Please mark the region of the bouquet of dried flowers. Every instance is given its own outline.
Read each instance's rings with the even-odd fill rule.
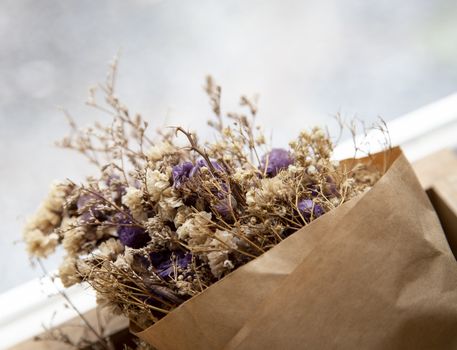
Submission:
[[[90,177],[81,185],[68,180],[53,184],[48,196],[26,226],[24,236],[28,251],[33,257],[46,258],[61,244],[67,253],[58,271],[64,286],[86,282],[97,291],[99,304],[128,317],[132,323],[143,329],[158,321],[187,300],[195,296],[239,267],[260,256],[304,226],[371,188],[382,174],[378,171],[370,170],[361,163],[355,163],[349,168],[332,159],[333,144],[328,134],[320,128],[300,132],[287,149],[273,148],[268,144],[261,128],[256,124],[257,110],[256,101],[243,96],[240,104],[248,113],[223,113],[220,106],[221,88],[208,76],[205,88],[215,117],[208,123],[216,133],[214,141],[201,142],[196,134],[177,127],[160,130],[151,136],[148,132],[148,123],[139,115],[132,115],[114,94],[116,63],[114,63],[106,83],[99,86],[105,98],[103,104],[97,103],[96,90],[92,90],[88,104],[109,114],[111,119],[108,125],[97,124],[81,131],[70,117],[71,135],[60,142],[60,146],[78,151],[100,169],[99,177]]]

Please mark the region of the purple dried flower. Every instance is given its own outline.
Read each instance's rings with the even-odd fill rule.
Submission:
[[[233,219],[232,210],[235,210],[237,206],[237,201],[232,195],[230,199],[226,197],[219,200],[218,202],[214,207],[215,210],[226,220],[228,220]]]
[[[287,167],[295,162],[289,151],[283,149],[277,148],[273,149],[269,153],[263,156],[261,161],[260,170],[265,172],[267,176],[272,177],[276,176],[281,170],[289,168]]]
[[[306,200],[301,200],[298,204],[298,209],[305,219],[309,220],[311,218],[311,214],[312,212],[314,218],[315,218],[319,217],[325,213],[325,211],[322,207],[321,205],[314,203],[312,200],[308,199],[304,199]]]
[[[194,167],[194,165],[190,162],[185,162],[174,166],[172,169],[172,173],[173,181],[175,187],[179,187],[186,181],[191,177],[190,174]]]
[[[190,177],[196,176],[194,175],[197,174],[201,168],[208,168],[208,164],[206,160],[202,159],[198,159],[196,164],[193,168],[190,173]],[[210,161],[215,170],[218,171],[222,172],[224,171],[223,168],[218,162],[214,161]]]
[[[85,193],[80,195],[78,199],[76,204],[78,212],[80,215],[79,220],[83,223],[89,223],[95,221],[95,220],[104,221],[107,219],[107,215],[100,209],[99,204],[99,198],[95,195],[91,193]]]
[[[190,253],[186,253],[181,256],[181,258],[178,258],[178,266],[179,266],[184,269],[188,267],[188,266],[191,262],[192,258],[192,256]]]
[[[90,193],[84,193],[79,196],[77,202],[77,209],[80,211],[82,211],[92,204],[92,205],[96,203],[97,197],[94,195]]]
[[[150,254],[150,257],[152,264],[156,269],[157,274],[161,277],[165,279],[170,277],[174,270],[174,262],[179,267],[185,270],[191,261],[191,253],[184,253],[180,251],[171,253],[173,252],[165,251],[167,252],[155,252]]]
[[[159,265],[165,260],[169,259],[171,253],[168,251],[160,251],[156,252],[157,251],[149,253],[150,263],[155,267]],[[148,266],[150,265],[149,263]]]
[[[172,174],[174,186],[178,188],[184,183],[188,180],[193,177],[199,172],[201,168],[207,168],[207,162],[203,159],[199,159],[195,165],[190,162],[181,163],[177,165],[172,168]],[[218,171],[222,172],[223,170],[222,166],[216,161],[211,161],[212,166]]]
[[[124,224],[118,228],[117,232],[120,240],[123,245],[136,249],[144,247],[151,239],[149,235],[143,228],[135,226],[126,226],[126,224],[130,224],[130,222],[126,220],[122,220],[125,221],[120,224]]]

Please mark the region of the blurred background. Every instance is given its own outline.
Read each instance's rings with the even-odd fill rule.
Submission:
[[[89,87],[105,78],[109,60],[120,50],[118,94],[132,111],[141,112],[154,127],[180,124],[210,137],[206,122],[211,115],[207,99],[202,89],[205,75],[212,74],[223,87],[223,107],[227,112],[236,108],[240,94],[260,94],[260,120],[273,134],[273,145],[282,147],[302,129],[318,124],[337,130],[333,117],[337,112],[348,118],[356,116],[369,123],[379,117],[389,120],[455,92],[457,88],[457,2],[453,0],[386,0],[374,2],[355,0],[275,0],[179,1],[130,0],[66,1],[0,0],[0,293],[41,274],[31,267],[20,239],[24,220],[36,209],[53,179],[70,178],[77,181],[95,172],[79,155],[53,147],[53,142],[65,135],[68,129],[59,107],[68,109],[79,124],[84,125],[104,118],[84,105]],[[57,268],[58,256],[48,262],[48,269]]]

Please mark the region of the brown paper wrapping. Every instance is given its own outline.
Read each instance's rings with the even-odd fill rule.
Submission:
[[[383,155],[374,158],[374,164],[387,159],[386,168],[393,161],[389,169],[373,188],[364,195],[350,201],[309,224],[263,255],[235,271],[197,296],[188,301],[149,328],[135,334],[159,349],[343,349],[457,349],[457,264],[447,242],[436,213],[406,159],[398,150],[393,150],[390,160]]]

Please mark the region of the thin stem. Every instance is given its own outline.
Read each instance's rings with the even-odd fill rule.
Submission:
[[[68,304],[75,312],[89,330],[93,333],[100,343],[104,349],[109,350],[115,350],[109,346],[106,342],[104,338],[99,334],[86,318],[77,308],[71,300],[66,293],[59,288],[57,286],[54,282],[54,278],[51,277],[42,263],[41,259],[37,258],[38,263],[42,270],[45,275],[51,278],[53,285],[58,293],[65,299]]]

